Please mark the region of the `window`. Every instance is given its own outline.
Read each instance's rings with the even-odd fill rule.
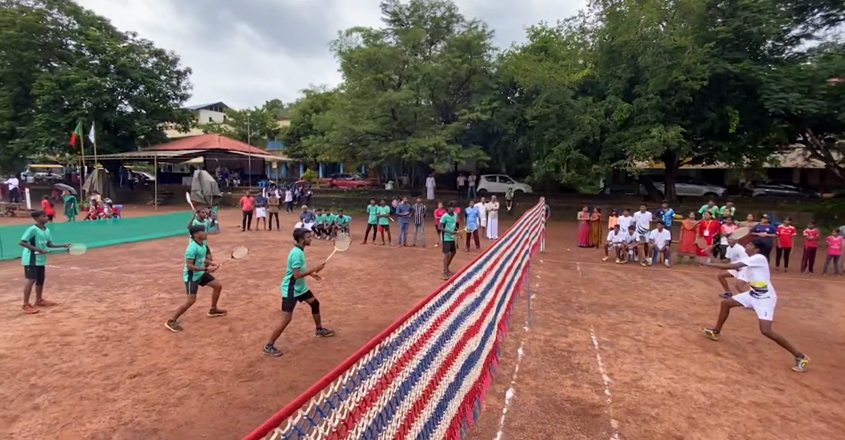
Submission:
[[[509,176],[501,175],[499,177],[498,175],[499,183],[509,184],[513,184],[515,183]]]
[[[485,182],[494,183],[496,183],[497,180],[496,176],[484,176],[484,178]]]
[[[208,121],[209,123],[213,123],[213,121],[212,117],[208,117]]]

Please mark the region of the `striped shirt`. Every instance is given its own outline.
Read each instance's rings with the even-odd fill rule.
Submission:
[[[425,219],[426,211],[426,206],[422,204],[416,204],[412,206],[412,216],[414,220],[414,224],[423,224]]]

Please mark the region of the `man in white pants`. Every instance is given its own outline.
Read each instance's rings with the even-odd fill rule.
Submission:
[[[491,240],[498,240],[498,212],[500,206],[496,196],[493,195],[490,202],[486,205],[487,217],[487,238]]]
[[[481,228],[480,234],[487,237],[486,231],[488,224],[487,205],[485,197],[481,197],[478,203],[473,206],[478,209],[479,217],[480,221],[479,222],[480,230]]]
[[[426,198],[429,200],[433,200],[436,198],[434,193],[436,185],[435,179],[433,174],[430,174],[426,179],[425,185],[426,187]]]
[[[768,257],[771,245],[763,238],[754,238],[746,247],[746,251],[749,257],[734,263],[704,263],[708,266],[728,270],[743,270],[749,282],[745,284],[747,291],[726,299],[722,300],[716,325],[712,328],[706,328],[702,329],[706,337],[718,341],[720,337],[722,328],[727,319],[732,308],[741,307],[754,310],[758,318],[759,329],[763,335],[772,340],[792,354],[794,358],[794,365],[792,369],[797,372],[804,372],[810,361],[809,357],[795,349],[783,336],[774,332],[772,328],[774,311],[777,303],[777,295],[770,279],[770,271]]]

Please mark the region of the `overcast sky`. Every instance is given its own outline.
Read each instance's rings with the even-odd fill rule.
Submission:
[[[259,105],[275,97],[289,103],[301,95],[299,91],[312,85],[336,85],[341,81],[338,66],[328,46],[340,30],[355,26],[380,26],[379,0],[75,0],[80,4],[111,20],[114,25],[124,31],[132,30],[161,47],[178,53],[184,65],[192,68],[193,95],[188,104],[198,104],[222,101],[236,108]],[[456,0],[463,15],[483,19],[495,32],[495,43],[502,48],[523,40],[525,27],[544,21],[552,23],[572,15],[585,6],[586,0]]]

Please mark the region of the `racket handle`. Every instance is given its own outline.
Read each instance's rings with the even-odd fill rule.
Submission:
[[[334,249],[333,251],[325,261],[327,263],[332,257],[335,253],[336,253],[337,249]]]

